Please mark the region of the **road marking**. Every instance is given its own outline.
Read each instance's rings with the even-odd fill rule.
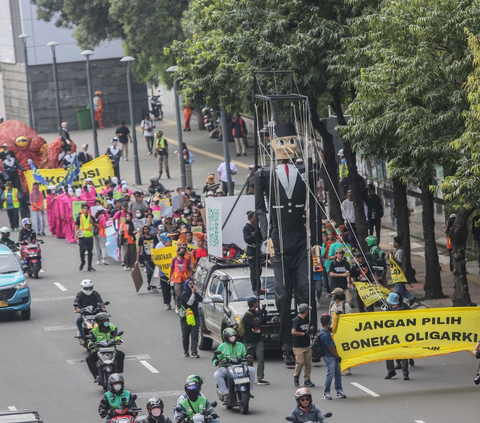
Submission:
[[[351,382],[352,385],[362,390],[370,395],[374,397],[380,397],[380,395],[374,392],[360,384],[356,382]]]
[[[134,359],[141,360],[147,360],[152,358],[148,355],[128,355],[130,356],[125,356],[125,360],[130,360]],[[85,359],[73,359],[69,360],[65,360],[70,364],[79,364],[85,362]]]
[[[158,373],[160,372],[156,369],[146,361],[144,360],[140,360],[140,363],[153,373]]]
[[[44,331],[57,331],[72,330],[77,328],[76,326],[70,325],[63,325],[65,326],[61,326],[43,327]]]
[[[64,296],[60,297],[48,297],[32,298],[32,302],[41,302],[47,301],[66,300],[70,300],[75,298],[75,296]]]
[[[17,411],[17,408],[14,406],[8,406],[8,409],[11,411]]]
[[[415,420],[415,423],[426,423],[422,420]]]
[[[62,291],[67,291],[67,290],[63,285],[58,282],[54,282],[54,286],[55,285]]]
[[[148,399],[152,397],[159,397],[161,398],[171,396],[175,396],[177,397],[185,393],[185,391],[157,391],[155,392],[150,392],[136,393],[138,399],[139,398],[144,399]]]

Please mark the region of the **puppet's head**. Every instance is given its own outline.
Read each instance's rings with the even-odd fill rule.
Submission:
[[[298,139],[294,124],[288,123],[290,124],[275,125],[274,130],[274,135],[271,141],[271,147],[275,154],[276,158],[282,160],[289,159],[295,157],[295,151],[297,147],[298,143]]]

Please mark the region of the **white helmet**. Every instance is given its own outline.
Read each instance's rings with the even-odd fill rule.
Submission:
[[[0,229],[0,235],[6,235],[6,237],[9,237],[10,235],[10,229],[7,227],[3,227],[1,228]]]
[[[83,280],[80,285],[81,286],[81,290],[85,295],[90,296],[93,292],[93,288],[94,286],[92,281],[87,279],[85,280]]]
[[[341,148],[338,152],[338,156],[344,156],[344,150],[342,149]]]

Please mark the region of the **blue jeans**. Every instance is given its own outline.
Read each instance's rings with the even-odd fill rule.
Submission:
[[[83,319],[82,314],[79,314],[78,319],[77,317],[76,323],[79,333],[80,336],[83,337],[84,337],[84,333],[83,329],[82,324]]]
[[[214,374],[214,378],[215,378],[219,393],[222,395],[228,394],[229,392],[226,382],[228,370],[224,367],[219,367],[217,371]],[[255,378],[255,369],[249,365],[248,367],[250,375],[250,390],[252,391],[254,386]]]
[[[337,392],[342,391],[341,372],[340,366],[337,361],[336,357],[330,356],[324,356],[324,360],[327,368],[327,372],[325,381],[324,386],[324,393],[330,393],[331,382],[335,376],[335,388]]]
[[[395,283],[395,289],[396,293],[401,294],[403,298],[407,298],[410,302],[414,297],[407,289],[406,290],[405,283]]]

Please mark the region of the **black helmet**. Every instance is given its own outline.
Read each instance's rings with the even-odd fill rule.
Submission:
[[[198,398],[200,395],[200,389],[199,385],[195,382],[191,381],[185,384],[185,391],[188,398],[190,400],[195,402]]]
[[[111,391],[115,391],[116,393],[120,393],[123,391],[124,387],[124,380],[123,375],[122,375],[118,373],[115,373],[111,374],[108,380],[108,385]],[[113,389],[113,385],[117,383],[121,383],[121,389],[119,390],[115,390]]]
[[[95,322],[99,324],[104,321],[109,320],[110,315],[106,312],[100,312],[102,313],[98,313],[95,317]]]
[[[238,334],[236,330],[232,328],[227,328],[223,330],[222,334],[222,338],[224,342],[229,342],[228,338],[232,336],[238,336]]]
[[[161,399],[156,397],[153,397],[148,400],[146,407],[147,405],[148,414],[153,417],[156,418],[160,417],[163,412],[164,408],[164,404],[162,400]],[[156,411],[157,408],[160,408],[162,410],[160,412]]]
[[[154,176],[150,178],[150,182],[153,183],[157,183],[159,179],[158,177]]]

